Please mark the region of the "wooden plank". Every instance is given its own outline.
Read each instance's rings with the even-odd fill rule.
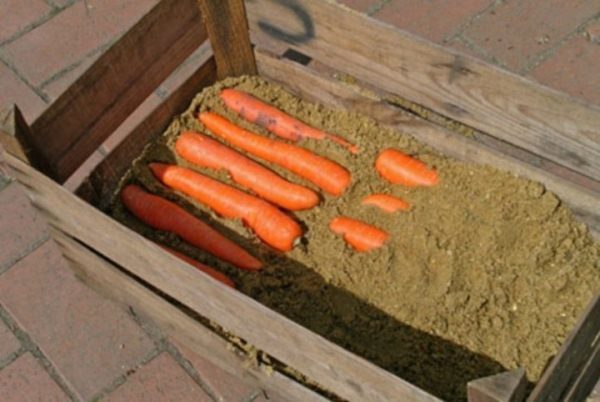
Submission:
[[[584,187],[549,172],[546,166],[535,166],[505,154],[486,145],[418,118],[382,100],[381,96],[371,91],[365,91],[362,87],[344,85],[335,79],[323,76],[308,67],[283,59],[278,58],[257,47],[256,54],[259,74],[284,85],[302,98],[318,102],[331,107],[343,108],[365,114],[397,130],[411,135],[445,154],[462,160],[491,165],[542,183],[567,203],[581,220],[585,222],[596,237],[600,239],[600,192],[591,189],[599,188],[597,181]]]
[[[249,36],[244,0],[197,0],[198,6],[202,12],[203,18],[213,49],[217,66],[219,80],[231,76],[238,76],[246,74],[256,74],[256,65]]]
[[[591,392],[600,377],[600,292],[589,305],[575,327],[554,358],[527,400],[529,402],[576,402],[584,400]]]
[[[162,133],[172,121],[173,117],[183,112],[189,105],[194,96],[203,88],[214,83],[216,79],[216,68],[210,45],[207,40],[202,46],[200,61],[201,67],[192,74],[137,126],[133,130],[94,170],[77,191],[77,194],[102,209],[110,199],[120,179],[131,165],[132,158],[140,154],[145,146],[154,138]]]
[[[541,86],[525,79],[452,50],[435,45],[360,14],[343,9],[333,1],[311,0],[287,0],[275,2],[271,0],[255,0],[247,3],[251,37],[254,43],[267,46],[277,40],[313,58],[329,64],[339,70],[459,121],[593,178],[600,177],[600,108],[585,104],[564,94]]]
[[[39,149],[49,166],[48,174],[59,182],[64,182],[76,169],[135,109],[155,88],[207,38],[198,13],[194,0],[162,0],[109,49],[32,124],[33,145]]]
[[[60,231],[53,229],[52,235],[79,278],[95,290],[119,303],[133,307],[137,314],[141,313],[157,324],[166,334],[184,344],[193,351],[202,356],[221,369],[234,376],[241,381],[277,394],[289,401],[325,402],[325,398],[278,372],[267,374],[260,368],[247,363],[247,356],[241,353],[236,353],[228,342],[194,319],[132,278],[123,273],[119,268]]]
[[[51,225],[59,229],[125,269],[133,275],[196,312],[221,326],[227,331],[239,336],[262,350],[266,350],[276,359],[288,365],[342,398],[354,401],[385,401],[396,400],[422,402],[440,400],[435,397],[365,360],[351,353],[269,309],[256,301],[198,272],[185,263],[180,262],[163,252],[159,247],[105,215],[48,178],[7,153],[6,159],[13,170],[17,179],[25,186],[34,204],[47,218]],[[172,270],[164,271],[164,266],[173,266]]]
[[[483,378],[478,380],[472,381],[467,384],[468,390],[468,402],[520,402],[524,400],[527,382],[524,369],[517,369],[511,371]]]

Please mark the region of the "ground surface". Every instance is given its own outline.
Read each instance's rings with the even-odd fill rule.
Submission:
[[[266,396],[251,384],[244,384],[215,369],[206,361],[155,333],[137,319],[87,288],[74,277],[49,236],[44,222],[37,216],[19,186],[12,184],[0,189],[0,394],[5,401],[36,400],[168,400],[165,394],[177,401],[261,401]],[[554,0],[500,1],[485,0],[421,1],[397,0],[339,0],[350,7],[434,41],[482,59],[594,104],[600,104],[600,0],[579,0],[571,2]],[[13,101],[20,106],[29,122],[33,121],[122,33],[155,4],[158,0],[0,0],[0,108]],[[119,130],[87,162],[88,169],[103,158],[128,130],[172,90],[179,77],[175,74],[161,86]],[[73,187],[86,171],[82,171],[68,183]],[[192,69],[196,60],[192,57],[185,66]]]

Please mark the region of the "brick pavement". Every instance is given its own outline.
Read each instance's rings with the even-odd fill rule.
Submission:
[[[3,400],[167,400],[165,394],[178,400],[236,401],[263,400],[264,396],[256,386],[240,383],[182,346],[149,332],[127,312],[97,295],[73,277],[49,237],[45,224],[35,212],[17,184],[0,185],[0,388]],[[578,0],[570,2],[558,0],[429,0],[337,0],[349,7],[428,39],[497,65],[588,102],[600,104],[600,75],[597,71],[600,60],[600,0]],[[16,102],[31,123],[121,34],[159,0],[0,0],[0,109],[10,102]],[[87,172],[117,145],[126,133],[163,99],[183,76],[198,64],[193,55],[179,72],[162,85],[139,108],[66,184],[74,189]]]

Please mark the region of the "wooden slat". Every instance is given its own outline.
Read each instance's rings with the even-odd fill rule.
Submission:
[[[194,0],[162,0],[109,49],[32,124],[33,144],[43,155],[50,167],[47,174],[62,183],[98,147],[155,88],[207,38]]]
[[[525,396],[527,383],[524,369],[517,369],[511,371],[487,377],[474,381],[468,383],[468,402],[519,402],[523,401]]]
[[[220,325],[226,330],[246,340],[261,350],[268,350],[270,355],[292,367],[340,397],[353,401],[385,401],[396,400],[422,402],[439,400],[405,381],[334,344],[271,310],[254,300],[198,272],[185,263],[178,261],[165,253],[157,246],[99,211],[19,160],[7,154],[6,159],[13,170],[17,179],[25,186],[34,204],[48,219],[51,225],[88,246],[96,252],[126,269],[130,273],[196,312]],[[171,270],[163,270],[164,266],[173,266]]]
[[[216,68],[210,45],[207,40],[202,46],[199,63],[201,67],[193,73],[158,106],[141,122],[126,137],[94,170],[77,191],[78,194],[91,203],[102,208],[110,199],[120,179],[131,165],[132,159],[141,153],[144,147],[154,138],[163,132],[171,122],[175,116],[187,109],[193,97],[205,87],[214,83],[216,79]]]
[[[244,4],[244,0],[197,0],[198,6],[202,12],[203,18],[213,49],[217,66],[219,79],[247,74],[256,74],[256,65],[249,36],[248,27]]]
[[[593,178],[600,177],[600,108],[585,104],[568,96],[454,51],[435,45],[360,14],[343,9],[333,1],[313,0],[254,0],[247,3],[251,37],[255,44],[264,45],[278,41],[360,79],[443,114]]]
[[[554,192],[566,202],[580,219],[586,223],[594,235],[600,238],[600,193],[589,189],[598,187],[597,183],[584,187],[552,174],[543,167],[532,165],[493,149],[472,139],[452,132],[411,115],[383,101],[375,92],[365,91],[359,86],[344,85],[334,79],[322,76],[310,68],[284,59],[280,59],[257,47],[256,56],[260,74],[291,89],[302,98],[318,102],[331,107],[339,107],[365,114],[401,132],[405,132],[426,143],[443,153],[462,160],[491,165],[543,183],[549,190]]]
[[[575,402],[582,401],[590,394],[600,377],[600,293],[589,305],[573,330],[554,358],[529,397],[527,402]]]
[[[183,343],[193,351],[202,356],[218,367],[242,381],[278,394],[287,401],[325,402],[325,398],[276,371],[268,375],[259,368],[246,364],[246,356],[233,352],[229,343],[170,303],[122,272],[114,265],[96,254],[62,232],[53,229],[52,235],[79,278],[100,293],[124,305],[134,307],[137,314],[142,313],[156,323],[165,333]]]
[[[35,167],[39,170],[47,168],[41,155],[32,144],[32,137],[31,130],[20,110],[14,103],[0,111],[0,143],[8,153],[9,152],[21,160]]]

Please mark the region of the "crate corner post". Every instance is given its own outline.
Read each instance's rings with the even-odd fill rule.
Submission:
[[[504,372],[469,382],[467,386],[468,390],[468,402],[524,402],[527,382],[525,375],[525,370],[521,368],[513,370]]]

